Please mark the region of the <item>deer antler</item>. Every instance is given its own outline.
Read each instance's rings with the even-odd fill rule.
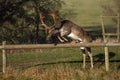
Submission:
[[[53,18],[54,23],[51,27],[55,26],[57,23],[56,18],[57,20],[57,16],[56,13],[52,13],[48,14]]]
[[[39,11],[39,17],[42,24],[41,24],[45,29],[46,34],[48,34],[53,28],[56,24],[56,19],[57,17],[55,13],[47,14],[50,15],[53,19],[54,24],[51,26],[46,25],[43,19],[44,19],[44,16],[43,16],[41,11]]]
[[[43,20],[45,18],[43,17],[41,12],[39,12],[39,14],[40,20],[42,24],[40,25],[42,25],[46,28],[44,29],[50,29],[50,27],[45,24]]]

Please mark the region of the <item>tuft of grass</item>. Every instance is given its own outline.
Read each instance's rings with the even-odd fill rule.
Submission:
[[[86,69],[88,68],[84,69],[80,68],[80,66],[74,66],[74,67],[69,64],[60,64],[58,65],[52,65],[47,68],[44,68],[39,66],[35,67],[31,67],[25,70],[21,71],[17,71],[15,70],[11,71],[11,67],[10,69],[7,73],[3,75],[3,79],[8,80],[12,79],[13,80],[119,80],[120,78],[119,73],[120,75],[120,70],[111,70],[108,72],[106,72],[104,67],[102,65],[101,68],[99,68],[97,67],[91,70],[92,69]]]

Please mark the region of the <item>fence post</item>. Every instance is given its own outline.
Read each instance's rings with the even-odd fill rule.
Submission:
[[[101,16],[101,18],[102,30],[103,39],[105,42],[105,32],[104,25],[103,16]]]
[[[2,72],[5,73],[6,71],[6,52],[4,46],[5,48],[6,41],[3,41],[2,44],[2,48],[3,46],[2,51],[2,61],[3,59],[2,63],[3,67],[2,68]]]
[[[108,47],[103,48],[105,49],[105,65],[106,71],[109,71],[109,52]]]
[[[120,16],[118,12],[118,18],[117,22],[118,20],[117,27],[117,37],[119,43],[120,40]]]

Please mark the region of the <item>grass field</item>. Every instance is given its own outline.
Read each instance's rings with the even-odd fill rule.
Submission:
[[[111,5],[111,6],[113,5],[112,0],[87,0],[89,1],[83,0],[62,0],[66,3],[62,6],[64,7],[61,9],[61,13],[66,13],[65,18],[65,19],[69,19],[79,25],[86,26],[96,26],[101,25],[100,18],[101,15],[104,15],[103,10],[104,9],[100,6],[105,5]]]
[[[90,69],[89,58],[87,58],[87,65],[86,69],[82,69],[82,55],[79,48],[70,48],[64,49],[62,48],[58,49],[40,50],[40,52],[35,52],[19,53],[7,54],[7,70],[6,74],[2,75],[0,75],[0,79],[3,80],[111,80],[112,77],[112,80],[116,80],[120,79],[120,76],[117,74],[120,74],[120,47],[110,47],[109,50],[110,67],[110,71],[108,72],[105,71],[104,58],[104,49],[101,47],[92,47],[92,49],[94,60],[94,69],[92,70]],[[1,63],[1,58],[0,61]]]

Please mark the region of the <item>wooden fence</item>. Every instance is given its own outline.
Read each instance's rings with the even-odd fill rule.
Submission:
[[[104,40],[108,40],[106,38],[106,35],[108,37],[113,36],[117,36],[117,42],[119,42],[120,40],[120,15],[119,14],[115,16],[101,16],[101,19],[102,31],[104,42],[107,42]],[[116,32],[114,33],[111,32],[107,33],[105,31],[104,18],[116,18],[117,22],[116,27]]]
[[[33,44],[19,45],[6,45],[4,41],[3,43],[0,47],[0,50],[2,50],[2,72],[5,73],[6,71],[6,64],[7,64],[6,60],[7,62],[6,58],[7,60],[6,56],[7,52],[6,54],[6,50],[11,49],[46,49],[50,48],[48,49],[57,48],[70,48],[85,47],[104,47],[105,53],[105,65],[106,71],[109,71],[109,54],[108,47],[120,47],[120,43],[94,43],[80,44],[71,44],[73,43],[65,44],[60,44],[56,45],[52,44]]]

